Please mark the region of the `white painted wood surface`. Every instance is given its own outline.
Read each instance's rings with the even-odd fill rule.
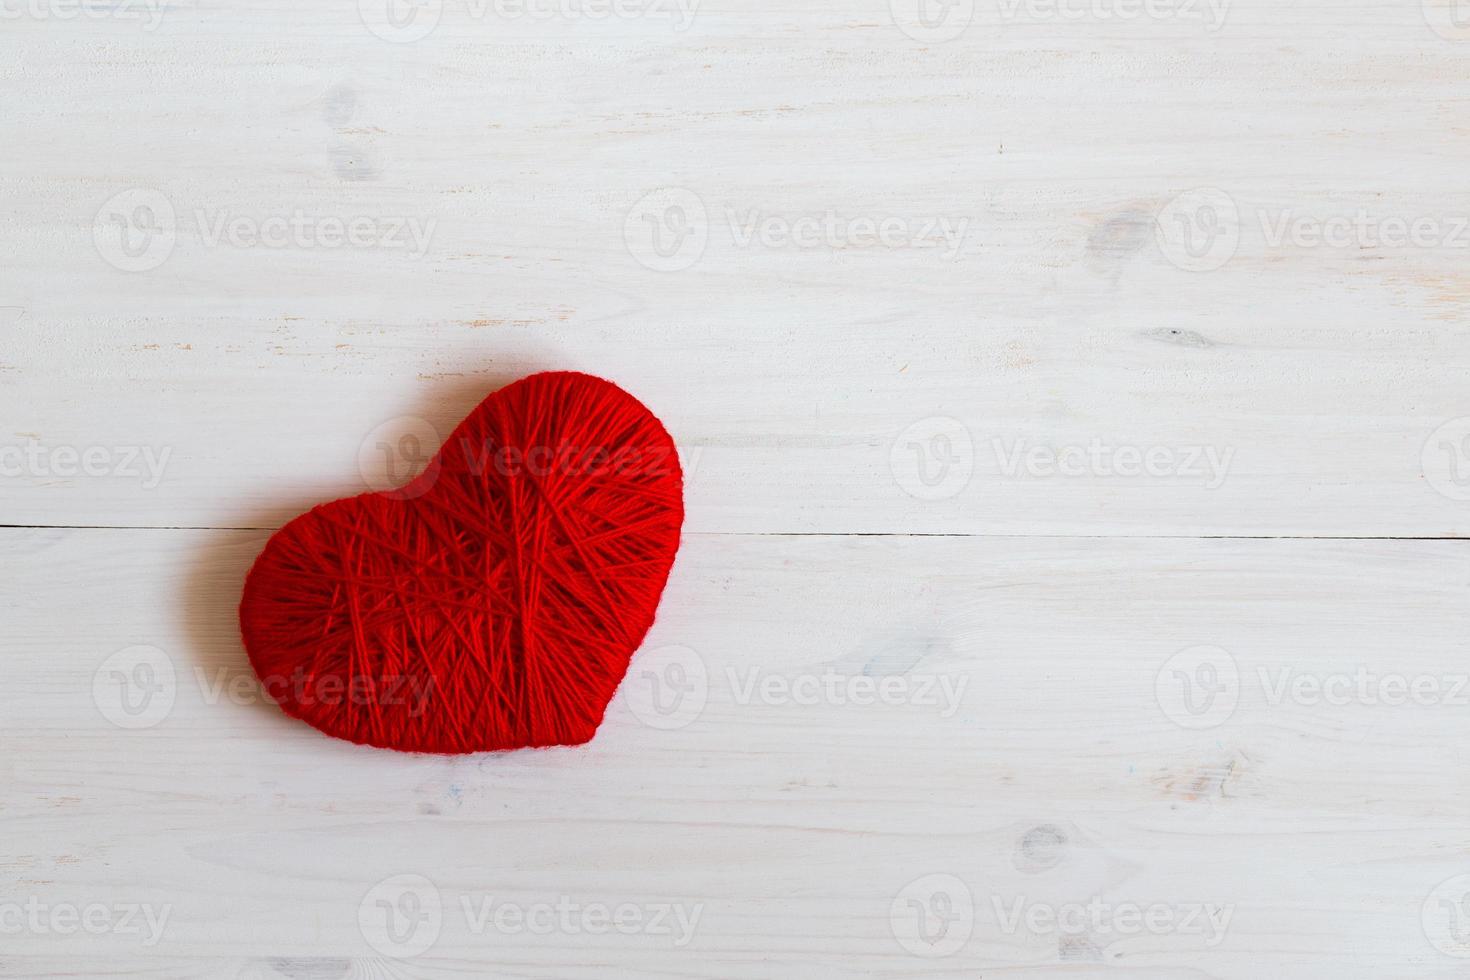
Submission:
[[[790,3],[621,4],[628,16],[438,0],[386,22],[373,2],[143,4],[0,0],[0,491],[0,623],[0,977],[261,978],[414,977],[1460,977],[1470,962],[1470,849],[1462,741],[1470,732],[1465,646],[1470,524],[1470,202],[1464,178],[1470,15],[1452,0],[1272,3],[962,0],[924,27],[912,2]],[[612,377],[665,418],[687,462],[689,532],[656,626],[602,732],[588,748],[443,760],[368,751],[321,737],[260,701],[233,619],[242,577],[270,530],[312,503],[400,479],[484,393],[529,371],[560,366]],[[643,917],[627,934],[581,919],[537,934],[509,923],[555,903]],[[436,930],[387,943],[372,922],[438,896]],[[174,683],[138,702],[139,664]]]

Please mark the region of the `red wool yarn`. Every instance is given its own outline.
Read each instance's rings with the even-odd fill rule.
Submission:
[[[414,752],[457,753],[582,743],[591,739],[654,615],[679,543],[683,514],[681,470],[672,439],[657,418],[632,396],[608,381],[575,372],[546,372],[525,378],[487,397],[458,426],[422,474],[402,489],[330,501],[296,518],[272,536],[247,577],[239,616],[246,650],[266,691],[284,711],[333,736],[369,745]]]

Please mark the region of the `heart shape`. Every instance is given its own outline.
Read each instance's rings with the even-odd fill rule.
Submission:
[[[591,739],[654,615],[677,549],[683,517],[682,474],[673,441],[658,419],[629,393],[603,379],[575,372],[546,372],[524,378],[485,398],[457,427],[421,475],[399,490],[358,495],[317,506],[274,533],[247,576],[240,611],[242,635],[252,664],[266,691],[284,711],[337,738],[404,751],[454,753],[582,743]]]

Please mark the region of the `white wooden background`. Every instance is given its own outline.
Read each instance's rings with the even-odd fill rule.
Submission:
[[[535,17],[510,0],[277,0],[0,0],[0,523],[0,976],[12,978],[666,977],[1464,977],[1470,969],[1470,785],[1467,781],[1470,485],[1470,4],[1450,0],[911,0],[617,0],[530,0]],[[243,575],[271,530],[310,504],[396,480],[488,390],[546,367],[583,369],[618,381],[662,416],[686,456],[689,530],[655,626],[599,736],[586,748],[441,759],[384,753],[325,738],[265,705],[251,684],[234,617]],[[638,918],[622,931],[574,916],[534,935],[513,919],[557,903]],[[903,704],[852,703],[881,683]],[[1153,474],[1115,472],[1153,454]]]

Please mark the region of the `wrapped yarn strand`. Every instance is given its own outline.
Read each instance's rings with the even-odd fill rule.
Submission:
[[[317,506],[274,533],[249,573],[239,611],[244,644],[265,691],[284,711],[333,736],[364,744],[413,752],[456,753],[582,743],[592,738],[636,648],[649,630],[678,546],[683,518],[682,473],[673,441],[658,419],[632,396],[607,380],[575,372],[546,372],[523,378],[488,397],[465,418],[418,477],[398,490],[355,496]]]

